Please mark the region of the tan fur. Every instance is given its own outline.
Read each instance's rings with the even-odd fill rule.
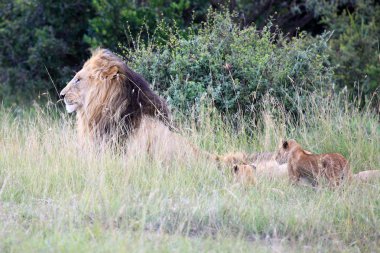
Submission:
[[[197,148],[184,138],[168,129],[170,125],[169,111],[165,102],[152,91],[143,77],[128,68],[121,58],[106,49],[97,49],[79,72],[74,77],[61,92],[68,111],[77,113],[77,126],[79,137],[82,143],[115,143],[124,145],[129,153],[128,159],[132,159],[141,153],[158,162],[185,161],[189,161],[188,157],[197,158],[205,158],[218,161],[218,156],[210,154]]]
[[[274,154],[274,152],[260,152],[258,153],[253,153],[249,155],[248,159],[252,162],[258,163],[262,162],[269,161],[273,160]]]
[[[200,159],[206,160],[210,159],[209,153],[200,150],[187,140],[180,135],[171,131],[163,122],[154,119],[150,117],[143,117],[140,126],[130,137],[126,142],[127,157],[127,161],[133,161],[134,159],[141,160],[141,155],[146,159],[159,163],[165,166],[170,166],[173,162],[176,166],[179,164],[184,164],[199,160]]]
[[[318,155],[305,152],[299,144],[294,140],[283,141],[276,156],[276,161],[282,161],[284,156],[288,156],[288,162],[287,160],[289,179],[293,182],[299,182],[300,178],[305,178],[310,180],[314,185],[318,183],[319,179],[326,179],[329,183],[330,186],[339,186],[343,180],[351,179],[351,171],[348,162],[342,155],[337,153],[323,154]]]
[[[252,165],[256,167],[256,175],[259,176],[264,176],[271,179],[286,178],[287,178],[288,175],[287,164],[279,164],[275,159],[275,153],[273,152],[263,152],[261,153],[256,153],[249,155],[249,159],[252,164]]]
[[[290,154],[289,150],[283,150],[281,156],[280,155],[279,157],[277,152],[273,157],[280,165],[285,164],[287,164],[289,158],[289,154]],[[307,150],[304,150],[304,153],[309,155],[313,154],[313,153]]]
[[[74,77],[61,92],[61,96],[64,96],[66,107],[69,112],[77,111],[77,125],[80,138],[84,139],[108,141],[113,140],[117,141],[121,138],[128,136],[130,132],[139,126],[143,115],[156,117],[168,124],[169,120],[169,111],[164,101],[160,98],[149,88],[149,84],[138,74],[131,70],[119,57],[108,50],[102,49],[97,49],[79,72]]]
[[[233,168],[234,178],[236,182],[246,185],[255,185],[256,183],[256,178],[254,172],[254,167],[253,167],[249,165],[234,165]]]
[[[371,182],[380,180],[380,170],[368,170],[366,171],[362,171],[354,175],[353,174],[353,178],[357,181],[362,182]]]
[[[247,154],[243,152],[237,152],[233,153],[229,153],[222,155],[217,155],[213,158],[218,162],[220,166],[225,166],[230,167],[234,165],[245,165],[249,164],[256,168],[254,173],[258,176],[263,176],[271,178],[282,178],[287,177],[288,172],[287,171],[287,164],[280,165],[277,161],[274,160],[274,154],[276,153],[270,152],[266,152]]]
[[[271,161],[264,161],[257,163],[258,164],[253,163],[254,166],[256,166],[256,172],[257,176],[264,176],[271,179],[286,178],[288,177],[288,169],[287,164],[281,164],[281,165],[274,160],[269,160]]]
[[[270,160],[274,160],[272,158],[274,154],[273,152],[268,152],[256,153],[248,154],[244,152],[232,152],[222,155],[217,155],[215,156],[215,160],[220,161],[218,162],[225,164],[223,165],[231,166],[235,164],[255,164],[255,165],[261,162],[265,162]]]
[[[236,152],[234,153],[229,153],[222,155],[215,155],[214,158],[220,165],[222,165],[230,167],[236,164],[247,164],[249,163],[247,154],[243,152]]]

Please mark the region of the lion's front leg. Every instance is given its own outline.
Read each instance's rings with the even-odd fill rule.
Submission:
[[[288,171],[289,179],[290,183],[295,184],[299,182],[300,178],[300,174],[296,169],[296,168],[293,164],[289,163],[288,164]]]

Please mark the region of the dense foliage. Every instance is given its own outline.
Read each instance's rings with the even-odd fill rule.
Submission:
[[[186,39],[177,34],[170,34],[168,43],[160,46],[154,40],[146,46],[137,43],[134,50],[126,49],[125,53],[131,67],[148,79],[158,90],[165,94],[170,103],[174,108],[189,112],[187,108],[194,107],[198,109],[202,102],[212,102],[221,112],[234,113],[238,112],[251,114],[257,112],[267,95],[274,97],[283,102],[287,109],[294,111],[301,100],[305,100],[310,92],[321,91],[328,91],[332,84],[332,69],[329,65],[327,50],[327,41],[329,33],[315,38],[306,37],[302,34],[291,39],[284,37],[279,31],[271,32],[271,26],[265,27],[260,32],[253,26],[241,30],[232,21],[229,15],[224,15],[211,13],[207,23],[196,33],[189,31]],[[296,94],[300,93],[305,95],[295,100]]]
[[[80,65],[87,56],[88,45],[84,43],[82,37],[87,28],[87,21],[91,13],[90,1],[67,0],[63,2],[51,0],[14,1],[0,0],[0,100],[4,102],[17,101],[25,97],[29,99],[37,93],[48,92],[55,93],[53,81],[60,86],[73,74],[73,68]]]
[[[181,28],[188,27],[194,18],[199,21],[203,20],[202,16],[210,5],[207,1],[198,0],[194,1],[184,0],[175,0],[177,1],[165,0],[135,1],[122,0],[93,0],[93,5],[96,11],[96,15],[90,20],[89,33],[84,39],[94,47],[101,45],[110,48],[114,50],[118,50],[118,45],[125,44],[128,39],[128,35],[136,36],[143,30],[143,38],[147,39],[149,35],[157,26],[162,20],[168,25],[175,25]]]
[[[364,94],[369,95],[379,91],[380,81],[380,4],[374,5],[369,1],[358,1],[357,7],[354,13],[346,9],[339,15],[335,12],[327,12],[323,17],[323,21],[327,26],[329,30],[334,31],[334,37],[330,40],[331,50],[331,62],[338,67],[335,72],[335,78],[339,86],[342,88],[346,86],[357,95]],[[331,9],[337,9],[337,6],[332,6]]]
[[[236,110],[238,99],[244,103],[252,100],[252,91],[261,92],[271,86],[279,97],[283,97],[281,89],[288,89],[290,83],[295,82],[297,87],[309,90],[321,87],[321,80],[325,81],[324,88],[334,84],[341,89],[346,87],[368,99],[378,90],[380,76],[379,46],[380,8],[378,2],[373,0],[351,0],[329,1],[305,0],[297,1],[265,0],[210,0],[206,1],[174,0],[152,0],[148,1],[108,0],[61,1],[45,0],[0,0],[0,98],[2,104],[35,100],[37,95],[45,93],[56,94],[55,87],[60,90],[88,56],[89,48],[101,46],[109,48],[120,53],[121,49],[147,45],[155,52],[155,57],[163,58],[170,67],[164,74],[156,64],[158,75],[147,74],[148,79],[160,83],[156,87],[170,95],[173,105],[192,104],[201,93],[211,95],[219,107],[225,110]],[[227,23],[214,24],[205,29],[202,23],[206,21],[209,8],[220,13],[234,13],[231,22],[233,29],[223,28]],[[296,55],[311,56],[301,66],[295,65],[301,59]],[[154,65],[137,68],[146,73]],[[220,68],[220,64],[232,64],[232,69]],[[311,78],[324,77],[320,80],[304,80],[312,72]],[[291,67],[296,72],[285,78],[284,73],[289,73]],[[333,31],[329,41],[324,30]],[[198,43],[203,43],[215,49],[210,50]],[[217,32],[225,38],[219,42]],[[250,59],[250,54],[263,59]],[[213,27],[220,31],[209,31]],[[335,72],[331,72],[331,66],[335,67]],[[189,50],[193,45],[196,52]],[[191,55],[200,56],[194,60]],[[180,88],[186,83],[186,90]],[[143,55],[131,56],[135,59]],[[256,70],[252,64],[259,65]],[[260,81],[253,85],[261,75]],[[326,67],[329,74],[325,77]],[[279,35],[279,29],[285,36]],[[213,88],[205,92],[206,87]],[[186,73],[182,68],[189,68]],[[236,85],[241,88],[235,90]],[[180,103],[184,99],[191,99]]]

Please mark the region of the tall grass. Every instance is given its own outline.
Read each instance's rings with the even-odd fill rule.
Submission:
[[[140,251],[144,252],[159,251],[210,251],[223,252],[256,250],[261,252],[276,251],[377,251],[380,246],[380,182],[347,185],[343,189],[334,190],[322,188],[317,190],[301,186],[290,186],[286,180],[272,180],[259,177],[257,186],[248,188],[234,183],[229,170],[220,170],[213,163],[195,157],[185,164],[178,161],[168,164],[146,159],[143,151],[134,153],[134,159],[128,159],[125,153],[112,150],[98,151],[79,147],[76,137],[74,119],[53,106],[46,108],[34,108],[28,111],[0,108],[0,252],[47,251],[99,251]],[[223,153],[229,151],[270,151],[275,149],[281,137],[295,138],[306,148],[314,152],[340,152],[350,160],[354,171],[380,168],[380,132],[379,117],[368,110],[360,111],[336,98],[331,100],[310,96],[309,107],[299,108],[303,116],[297,123],[281,109],[281,103],[268,99],[262,119],[246,123],[237,116],[233,121],[227,122],[210,107],[205,107],[195,124],[193,120],[180,120],[178,124],[184,138],[211,152]]]

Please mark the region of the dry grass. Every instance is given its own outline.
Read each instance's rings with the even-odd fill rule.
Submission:
[[[140,252],[163,251],[187,252],[212,251],[218,252],[249,251],[271,252],[298,251],[316,252],[321,251],[378,251],[380,247],[380,182],[365,184],[353,184],[334,191],[323,188],[317,190],[301,186],[290,186],[286,180],[270,180],[260,177],[256,187],[243,187],[233,182],[230,172],[217,169],[215,164],[186,152],[187,147],[184,143],[190,141],[209,151],[221,153],[228,151],[274,151],[280,137],[285,136],[297,139],[302,145],[314,152],[340,152],[350,160],[354,171],[380,168],[380,129],[378,117],[368,111],[359,111],[354,108],[340,108],[335,102],[320,104],[311,98],[310,107],[304,110],[304,118],[296,126],[287,115],[268,109],[265,119],[252,129],[243,121],[233,125],[224,123],[211,111],[206,110],[197,129],[189,122],[183,121],[180,127],[185,141],[157,127],[148,139],[132,142],[126,152],[117,152],[107,149],[101,151],[82,148],[78,145],[72,118],[54,108],[23,111],[0,108],[0,252],[48,252],[93,252],[136,251]],[[152,140],[158,141],[159,145],[152,149],[150,154],[141,151]],[[174,156],[165,155],[169,150],[174,152]],[[172,151],[169,145],[177,147]]]

